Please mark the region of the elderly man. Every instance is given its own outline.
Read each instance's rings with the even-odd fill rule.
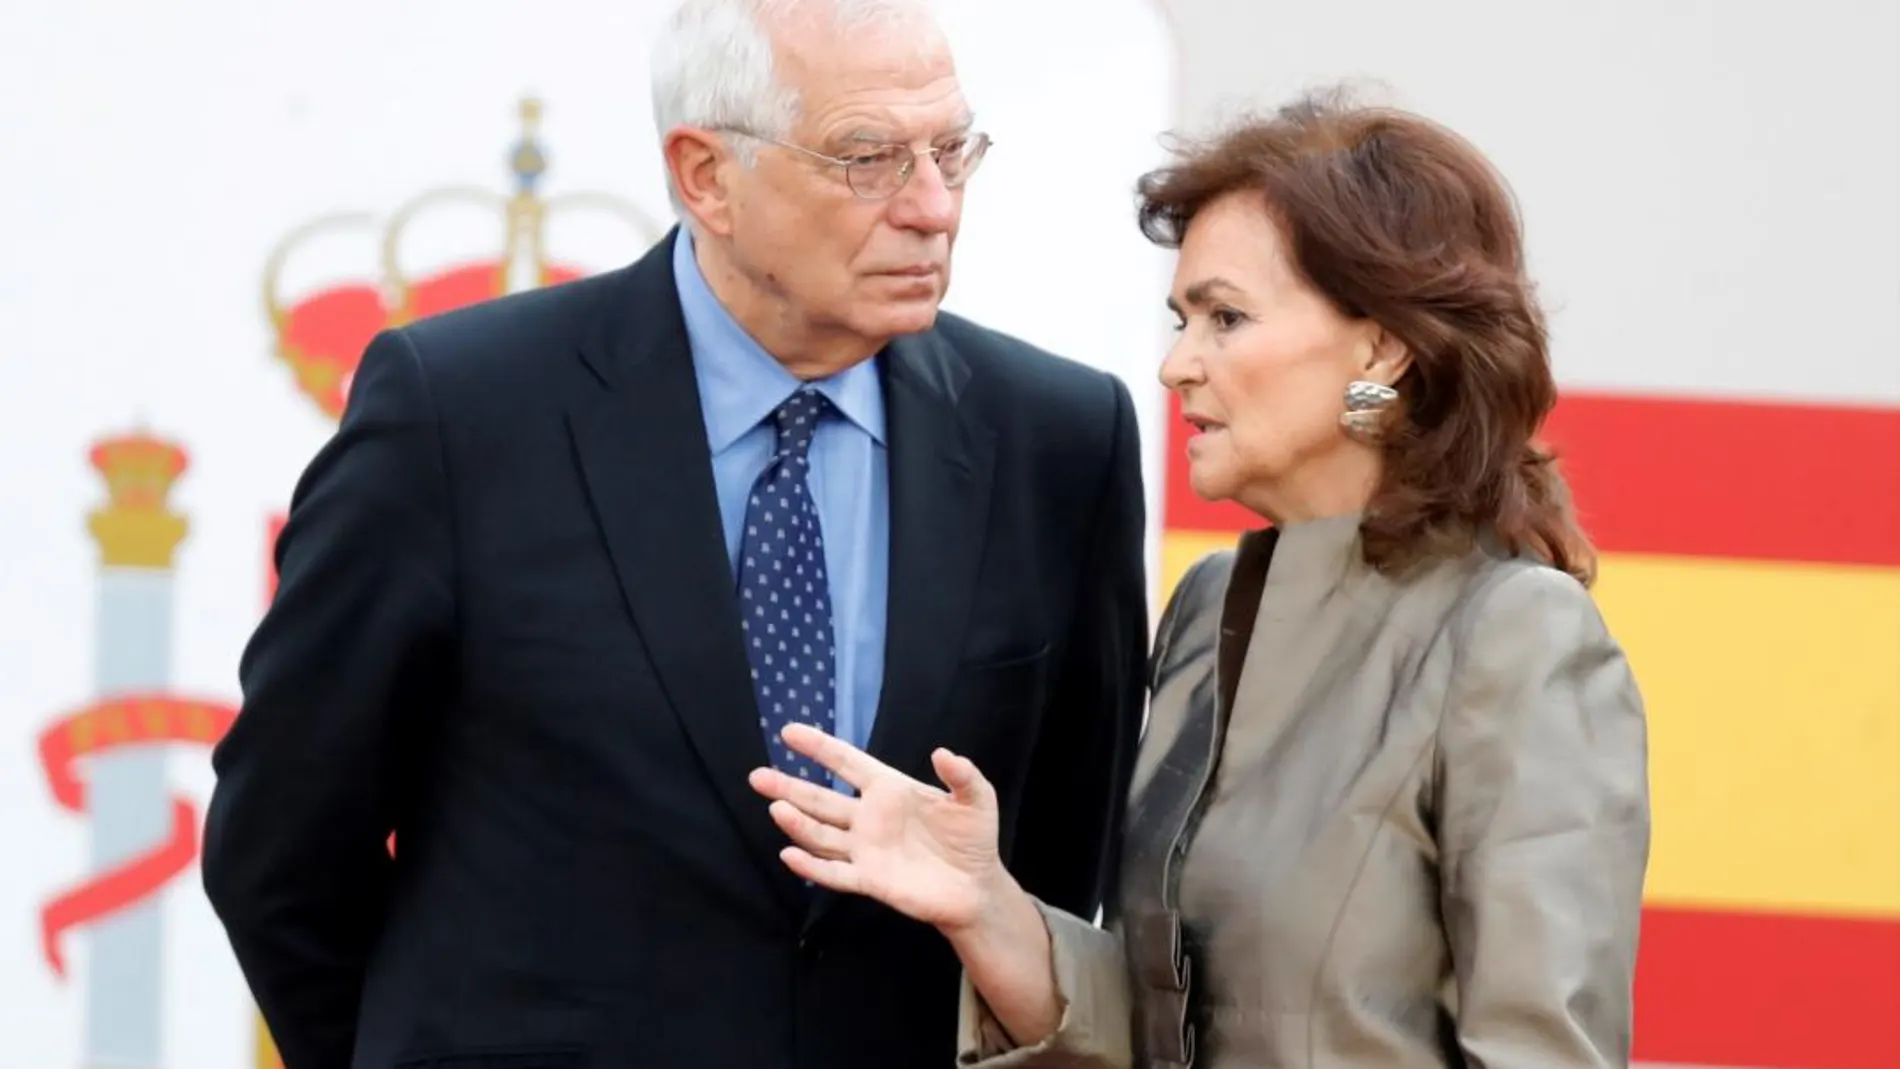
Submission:
[[[942,35],[921,7],[892,0],[690,0],[662,33],[652,87],[671,189],[684,225],[629,268],[383,332],[366,350],[341,427],[301,478],[279,549],[280,591],[242,658],[243,712],[219,749],[203,859],[205,884],[289,1069],[401,1066],[915,1069],[953,1064],[958,967],[935,932],[878,905],[805,885],[778,860],[786,841],[747,776],[768,763],[813,776],[777,739],[787,722],[817,723],[921,778],[936,746],[972,756],[1000,786],[1008,863],[1032,893],[1074,914],[1094,911],[1138,731],[1147,637],[1139,447],[1130,397],[1115,379],[942,312],[965,185],[985,157]]]

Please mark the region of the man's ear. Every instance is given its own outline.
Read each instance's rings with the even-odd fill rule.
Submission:
[[[730,192],[726,183],[729,166],[734,162],[724,141],[716,135],[696,127],[680,126],[668,132],[662,144],[664,162],[674,188],[683,206],[706,232],[726,237],[730,230]]]

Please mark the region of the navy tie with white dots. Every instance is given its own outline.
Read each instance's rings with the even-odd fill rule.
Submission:
[[[771,414],[777,433],[774,458],[755,483],[748,500],[739,572],[740,607],[760,725],[775,767],[818,784],[830,779],[821,765],[790,750],[779,735],[785,725],[795,722],[810,724],[828,733],[834,731],[835,659],[831,606],[819,516],[808,485],[810,447],[821,418],[831,409],[825,396],[807,388],[794,394]]]

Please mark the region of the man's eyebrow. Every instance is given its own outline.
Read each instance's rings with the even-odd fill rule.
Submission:
[[[831,140],[835,144],[886,146],[900,143],[889,128],[859,127],[850,130]],[[974,115],[966,112],[961,118],[935,134],[933,139],[961,136],[970,132],[974,125]]]

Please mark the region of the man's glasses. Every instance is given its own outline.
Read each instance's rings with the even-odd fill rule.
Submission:
[[[884,145],[842,157],[835,157],[791,143],[764,137],[742,130],[727,131],[797,152],[843,170],[846,184],[861,199],[886,199],[900,191],[915,171],[918,155],[927,155],[933,158],[947,187],[956,188],[968,180],[983,160],[991,143],[989,135],[979,133],[961,136],[920,153],[906,145]]]

